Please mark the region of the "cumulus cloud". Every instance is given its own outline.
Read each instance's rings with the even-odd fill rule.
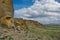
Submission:
[[[40,22],[44,24],[55,23],[60,23],[60,3],[59,3],[54,0],[35,0],[35,3],[31,6],[27,8],[23,8],[21,9],[15,10],[15,14],[16,16],[14,17],[18,17],[21,18],[19,17],[30,20],[35,20]]]

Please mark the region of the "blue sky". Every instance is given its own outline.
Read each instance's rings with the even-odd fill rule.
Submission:
[[[43,24],[49,24],[51,23],[55,24],[59,24],[60,22],[60,0],[13,0],[14,10],[15,10],[14,13],[14,17],[19,18],[23,18],[29,20],[34,20],[39,22]]]
[[[14,6],[15,11],[16,9],[20,9],[26,7],[26,8],[32,5],[33,5],[34,1],[35,0],[20,0],[16,1],[18,0],[13,0]]]
[[[16,9],[20,9],[25,7],[29,7],[29,6],[33,5],[34,1],[35,0],[20,0],[16,1],[18,0],[13,0],[14,7],[15,11]],[[55,0],[55,1],[60,3],[60,0]],[[18,5],[18,6],[17,7],[17,5]]]
[[[60,0],[54,0],[56,1],[60,3]]]

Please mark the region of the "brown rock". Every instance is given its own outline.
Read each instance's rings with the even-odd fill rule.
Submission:
[[[0,18],[4,16],[8,15],[13,17],[14,11],[13,12],[12,0],[0,0],[0,10],[1,8],[0,13]]]
[[[16,27],[19,26],[20,26],[21,29],[28,29],[29,26],[31,26],[34,27],[32,26],[37,27],[42,27],[42,23],[41,25],[39,22],[31,20],[26,20],[21,18],[19,19],[20,18],[15,18],[14,21],[14,23]]]
[[[0,25],[5,26],[11,27],[10,26],[15,23],[12,22],[14,21],[13,18],[14,13],[12,4],[12,0],[0,0]],[[2,25],[2,24],[3,24],[4,25]]]
[[[8,18],[6,15],[4,18],[3,16],[0,20],[0,25],[3,26],[7,26],[9,28],[13,26],[14,24],[14,20],[10,17],[12,16],[8,16]]]

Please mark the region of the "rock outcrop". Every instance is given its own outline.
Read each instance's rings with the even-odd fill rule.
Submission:
[[[7,15],[10,16],[12,16],[13,19],[14,12],[12,2],[12,0],[0,0],[0,10],[1,8],[0,13],[0,18]]]
[[[21,29],[26,29],[27,28],[28,30],[28,26],[32,26],[33,28],[33,26],[41,28],[39,27],[42,27],[42,23],[41,25],[39,22],[31,20],[26,20],[22,18],[15,18],[14,21],[14,23],[16,27],[19,26],[20,26]]]
[[[6,26],[10,28],[12,25],[13,24],[14,24],[13,20],[14,21],[13,19],[14,11],[12,3],[12,0],[0,0],[0,26],[4,26],[5,25]],[[2,25],[3,23],[4,25]]]

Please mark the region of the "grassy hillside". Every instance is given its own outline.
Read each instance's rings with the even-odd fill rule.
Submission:
[[[27,20],[19,19],[15,19],[15,29],[13,28],[10,29],[6,28],[0,27],[0,40],[60,40],[60,27],[56,26],[44,26],[41,24],[35,21]]]
[[[40,39],[38,40],[60,40],[60,27],[48,27],[38,28],[33,27],[29,28],[29,31],[33,33],[38,37],[39,35]]]

